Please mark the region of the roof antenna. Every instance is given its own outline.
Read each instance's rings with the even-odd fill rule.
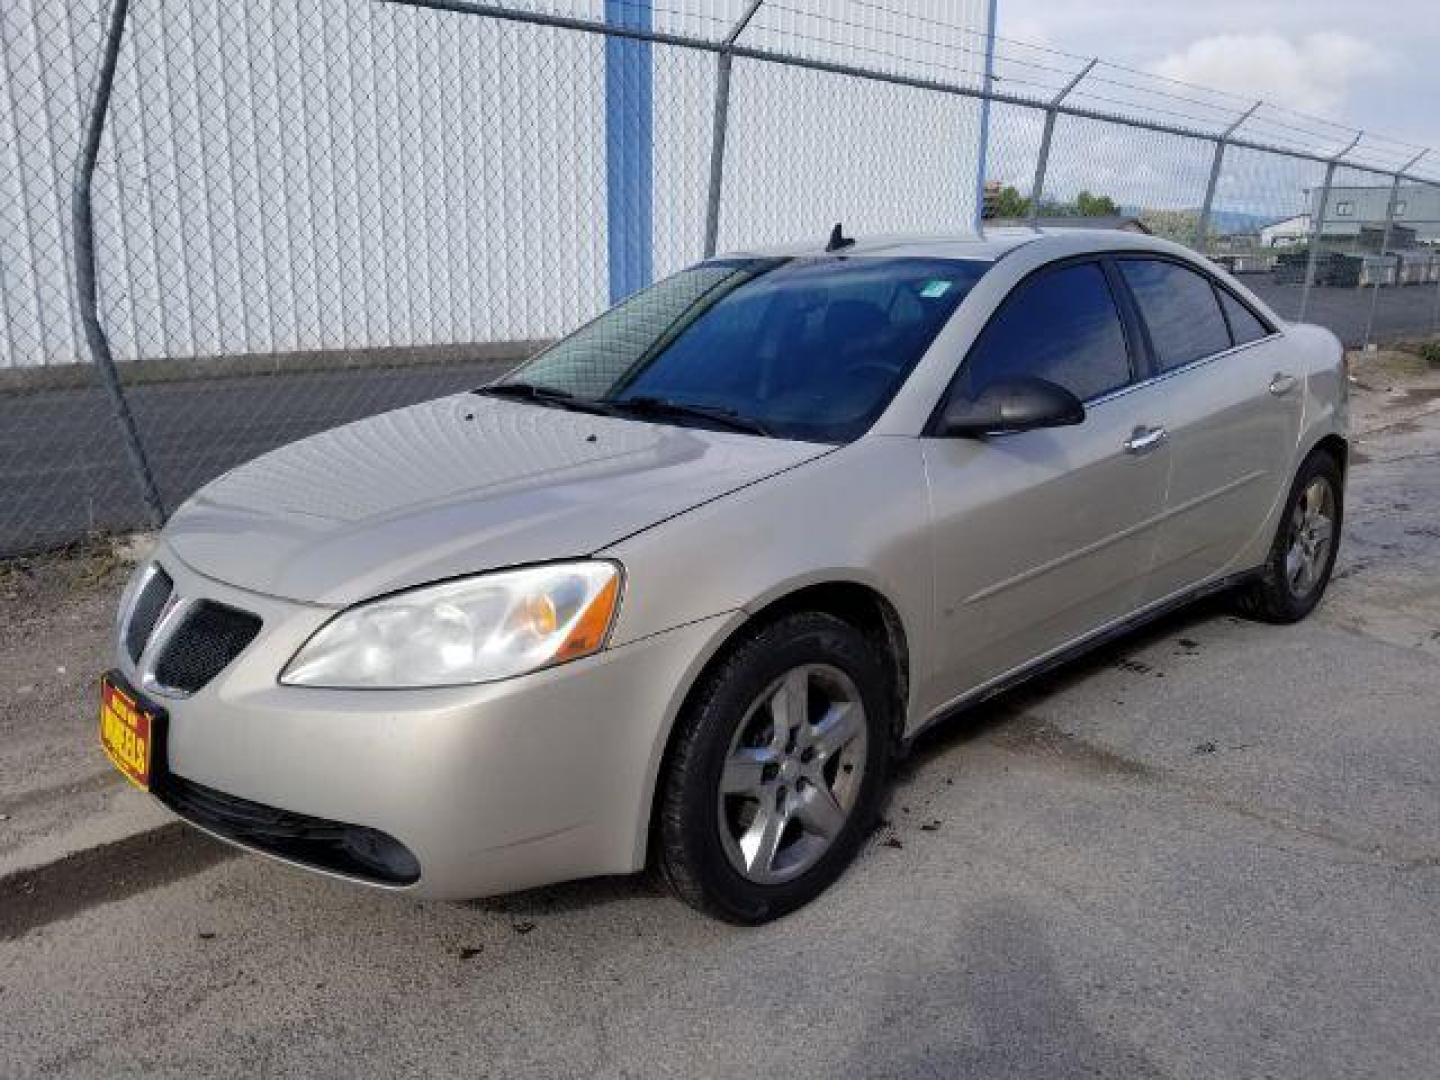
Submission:
[[[825,249],[828,252],[840,251],[855,245],[855,239],[844,236],[842,224],[837,222],[832,230]]]

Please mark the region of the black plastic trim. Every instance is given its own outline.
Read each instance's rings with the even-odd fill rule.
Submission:
[[[374,829],[291,812],[223,793],[169,772],[151,789],[158,799],[184,820],[237,844],[305,866],[372,883],[393,886],[406,886],[420,880],[420,867],[414,854],[394,837]],[[378,856],[377,851],[387,852],[389,858]]]
[[[157,563],[125,614],[124,636],[126,651],[133,663],[138,663],[174,590],[173,578]]]

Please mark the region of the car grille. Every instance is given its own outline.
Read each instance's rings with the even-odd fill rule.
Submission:
[[[163,774],[153,790],[158,798],[181,817],[231,841],[305,865],[369,882],[390,885],[410,885],[419,879],[421,869],[412,851],[387,834],[377,830],[286,811],[230,795],[173,774]]]
[[[188,693],[198,691],[223,670],[258,635],[262,621],[256,616],[212,601],[200,601],[188,611],[175,631],[163,645],[154,669],[154,679],[160,686]]]
[[[158,564],[152,564],[122,620],[120,637],[124,652],[141,670],[142,689],[192,694],[210,682],[256,638],[263,624],[258,616],[214,601],[202,600],[190,603],[177,593],[172,577]]]
[[[165,571],[157,566],[153,570],[134,602],[125,631],[125,647],[132,661],[138,662],[161,614],[173,591],[173,581]]]

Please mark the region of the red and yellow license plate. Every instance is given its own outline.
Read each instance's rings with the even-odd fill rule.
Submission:
[[[156,727],[156,716],[140,704],[132,694],[115,685],[108,676],[101,679],[101,700],[99,730],[101,746],[112,763],[125,777],[142,790],[148,791],[151,783]]]

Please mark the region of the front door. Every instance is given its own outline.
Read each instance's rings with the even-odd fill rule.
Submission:
[[[1159,399],[1153,384],[1136,385],[1136,356],[1106,273],[1098,262],[1085,261],[1049,268],[1021,283],[992,318],[961,367],[950,393],[976,395],[999,376],[1034,375],[1065,386],[1088,404],[1082,424],[977,439],[927,438],[924,450],[931,495],[936,598],[936,704],[955,699],[1063,647],[1134,610],[1155,552],[1156,528],[1163,511],[1170,447],[1159,427]]]

